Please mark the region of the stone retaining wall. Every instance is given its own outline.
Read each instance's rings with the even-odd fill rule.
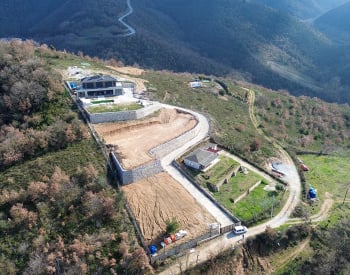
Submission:
[[[124,169],[119,161],[116,156],[114,152],[111,152],[110,156],[118,172],[118,176],[120,181],[123,185],[132,183],[154,175],[163,172],[164,170],[159,159],[154,160],[149,162],[145,164],[129,170]]]
[[[157,158],[161,158],[164,156],[177,149],[192,139],[199,133],[200,129],[200,127],[197,119],[197,123],[195,127],[183,134],[173,139],[158,146],[154,148],[149,151],[150,155],[151,155]]]
[[[88,116],[90,123],[96,124],[101,123],[109,122],[122,121],[135,120],[143,118],[157,111],[161,108],[160,104],[155,103],[155,104],[150,105],[137,110],[129,111],[110,112],[100,113],[96,113],[92,114],[88,112],[88,109],[85,109],[86,112]]]
[[[129,184],[147,177],[149,177],[164,171],[163,166],[162,168],[160,158],[166,155],[175,150],[186,143],[192,139],[198,134],[200,130],[200,126],[197,118],[197,125],[193,128],[185,133],[177,137],[154,148],[149,151],[150,155],[156,159],[136,168],[129,170],[124,169],[114,152],[111,153],[111,157],[117,169],[119,176],[120,181],[123,185],[125,184]]]

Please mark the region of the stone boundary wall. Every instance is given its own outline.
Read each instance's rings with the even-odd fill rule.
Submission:
[[[159,173],[163,172],[164,170],[159,159],[154,160],[130,170],[128,170],[124,169],[122,165],[117,158],[114,152],[111,152],[110,155],[111,158],[113,163],[114,163],[117,170],[119,179],[120,181],[123,185],[130,184],[136,181],[144,179],[144,178],[152,176]]]
[[[237,166],[239,167],[234,167],[228,171],[224,177],[216,184],[209,181],[209,184],[211,184],[211,186],[214,192],[219,192],[220,189],[223,184],[227,184],[231,177],[236,176],[236,175],[239,170],[241,166]]]
[[[150,150],[148,153],[156,159],[145,164],[137,167],[133,169],[129,170],[124,169],[114,152],[111,153],[111,158],[117,169],[120,181],[123,185],[131,183],[154,175],[164,171],[163,167],[162,167],[160,158],[168,154],[192,139],[199,133],[200,127],[198,123],[198,119],[196,117],[197,124],[194,128],[181,135]],[[188,113],[180,110],[176,110],[179,112]]]
[[[89,113],[87,108],[84,108],[86,112],[90,122],[91,123],[95,124],[109,122],[122,121],[135,120],[143,118],[161,109],[161,105],[157,103],[150,105],[138,110],[128,111],[113,112],[97,113],[93,114]]]
[[[157,158],[160,158],[179,148],[181,146],[192,139],[198,134],[200,130],[200,126],[198,122],[198,120],[195,116],[195,118],[197,121],[197,123],[195,127],[181,135],[156,147],[151,149],[149,152],[150,155]],[[177,109],[178,112],[186,113],[192,115],[193,117],[193,114],[181,111]]]
[[[251,192],[262,183],[262,180],[260,180],[257,182],[245,192],[236,198],[234,200],[234,204],[235,204],[241,200],[243,199],[251,193],[249,192]]]
[[[205,190],[194,180],[192,176],[187,173],[177,162],[175,159],[172,163],[173,166],[179,171],[204,195],[209,199],[220,209],[229,217],[232,219],[233,223],[239,225],[241,222],[238,218],[234,216],[231,212],[224,207],[210,194]]]

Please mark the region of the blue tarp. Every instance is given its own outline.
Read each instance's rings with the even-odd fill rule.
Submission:
[[[151,254],[153,254],[157,253],[157,249],[156,246],[152,245],[149,247],[149,249]]]
[[[70,86],[71,89],[76,88],[76,84],[72,82],[71,81]]]
[[[309,190],[309,195],[310,199],[315,199],[317,195],[316,192],[316,190],[315,189],[311,187]]]

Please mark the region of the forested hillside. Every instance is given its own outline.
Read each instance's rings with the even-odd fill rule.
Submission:
[[[47,59],[63,60],[67,54],[53,51],[46,46],[37,47],[33,42],[14,40],[8,42],[0,42],[0,235],[0,274],[105,274],[128,273],[139,274],[150,269],[145,251],[137,245],[132,226],[125,212],[123,195],[112,187],[104,159],[99,147],[91,137],[86,126],[79,118],[75,106],[63,87],[61,76],[47,63]]]
[[[117,19],[128,10],[126,2],[108,0],[98,1],[88,0],[71,1],[73,0],[42,2],[27,2],[4,0],[0,5],[0,35],[4,37],[13,36],[29,37],[57,48],[76,52],[81,51],[91,56],[98,56],[104,58],[115,58],[127,64],[137,64],[147,68],[194,72],[217,75],[233,75],[238,79],[244,79],[274,89],[286,89],[297,96],[302,94],[320,97],[329,101],[350,102],[350,97],[347,92],[349,75],[348,65],[350,58],[347,46],[335,44],[330,39],[307,24],[294,17],[290,17],[285,13],[268,6],[270,2],[262,1],[256,3],[252,1],[226,0],[185,1],[181,0],[132,0],[133,13],[125,19],[137,30],[135,35],[124,37],[125,28]],[[310,1],[274,1],[296,11],[322,11],[342,3],[340,1]]]
[[[341,6],[328,12],[316,20],[314,23],[317,28],[326,34],[336,42],[340,44],[350,45],[350,25],[349,21],[350,11],[350,2],[349,2]]]
[[[250,1],[265,5],[281,11],[283,12],[302,19],[311,19],[321,15],[326,12],[339,6],[347,2],[349,0],[281,0],[277,1],[273,0],[250,0]]]

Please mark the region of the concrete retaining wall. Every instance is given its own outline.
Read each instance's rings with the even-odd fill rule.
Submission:
[[[155,104],[150,105],[145,107],[141,109],[130,111],[111,112],[99,113],[95,113],[93,114],[89,113],[87,109],[85,109],[87,114],[89,118],[90,123],[96,124],[100,123],[109,122],[122,121],[135,120],[143,118],[157,111],[161,108],[160,104],[155,103]]]
[[[110,157],[111,155],[112,162],[114,163],[117,170],[119,179],[120,181],[123,185],[132,183],[133,182],[144,179],[144,178],[152,176],[159,173],[163,172],[164,170],[159,159],[154,160],[130,170],[128,170],[124,169],[119,161],[116,156],[114,152],[111,152]]]

